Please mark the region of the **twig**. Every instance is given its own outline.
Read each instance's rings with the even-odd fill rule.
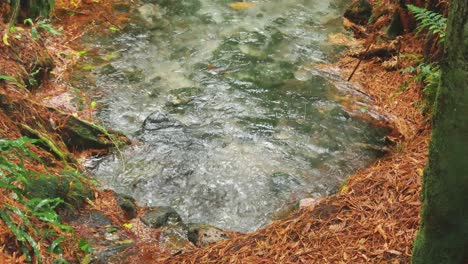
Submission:
[[[347,80],[349,82],[360,65],[362,61],[364,56],[360,58],[357,64],[353,70],[351,74]],[[366,49],[364,53],[365,55],[368,52],[371,47],[373,43],[374,42],[370,42],[370,43]]]

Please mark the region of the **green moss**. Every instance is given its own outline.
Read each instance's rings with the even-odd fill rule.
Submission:
[[[468,81],[468,66],[463,58],[468,57],[468,33],[466,29],[468,25],[468,10],[462,1],[454,0],[451,4],[447,34],[446,55],[442,64],[441,84],[438,89],[434,106],[433,127],[429,152],[429,160],[423,178],[423,188],[422,192],[423,206],[421,217],[421,226],[414,244],[412,260],[413,264],[468,263],[468,205],[466,201],[468,190],[468,167],[466,163],[468,159],[468,97],[466,85]]]
[[[66,151],[62,150],[55,141],[44,132],[41,132],[32,128],[25,124],[21,124],[21,127],[31,136],[40,139],[40,140],[37,144],[41,146],[45,149],[51,153],[57,158],[61,160],[65,165],[69,165],[69,163],[75,164],[77,163],[76,161],[71,154]]]
[[[128,140],[123,134],[115,132],[108,132],[105,128],[84,120],[78,118],[71,115],[67,120],[64,130],[65,130],[68,137],[66,137],[65,142],[70,148],[81,149],[104,149],[114,147],[120,147],[124,145],[128,144]]]
[[[27,198],[34,198],[49,199],[60,198],[74,207],[79,207],[83,206],[85,198],[92,199],[92,192],[84,185],[85,178],[79,174],[65,170],[61,175],[47,175],[39,174],[31,177],[25,182],[24,187]]]

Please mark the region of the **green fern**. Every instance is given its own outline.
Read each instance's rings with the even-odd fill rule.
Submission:
[[[32,178],[43,177],[51,177],[25,168],[25,159],[33,160],[37,162],[41,162],[40,158],[29,149],[28,144],[35,144],[41,141],[38,140],[22,137],[16,140],[0,139],[0,187],[4,193],[15,199],[15,203],[0,203],[0,221],[3,221],[15,237],[17,242],[28,262],[42,263],[41,246],[48,245],[47,251],[56,257],[57,261],[64,263],[60,256],[62,250],[60,245],[65,239],[64,234],[73,232],[72,227],[61,223],[59,216],[54,209],[65,204],[64,200],[58,197],[45,198],[35,197],[30,197],[24,187],[31,184]]]
[[[419,33],[423,30],[426,29],[431,33],[439,36],[440,42],[443,42],[445,38],[445,34],[447,25],[447,18],[443,17],[443,15],[439,13],[435,12],[422,8],[412,5],[407,5],[408,9],[412,12],[415,18],[419,23],[417,27],[417,33]]]
[[[421,63],[414,67],[413,66],[405,68],[400,72],[404,73],[410,73],[414,75],[407,81],[402,84],[398,89],[397,93],[401,93],[408,87],[410,83],[414,82],[414,81],[422,83],[424,85],[423,92],[425,100],[424,109],[426,111],[430,111],[435,101],[436,96],[438,88],[440,81],[441,73],[440,66],[433,63],[429,64]]]

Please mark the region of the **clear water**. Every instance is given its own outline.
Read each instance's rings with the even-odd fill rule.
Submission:
[[[96,100],[101,106],[98,116],[107,126],[122,131],[139,142],[117,154],[100,160],[92,173],[104,187],[134,196],[143,205],[168,205],[174,207],[187,222],[202,222],[237,231],[252,231],[270,222],[276,213],[303,197],[320,197],[334,193],[346,177],[375,159],[377,153],[367,146],[382,144],[383,131],[372,127],[368,122],[351,117],[337,101],[345,97],[364,105],[367,100],[353,93],[352,89],[335,73],[318,69],[317,64],[333,61],[345,47],[327,43],[329,35],[342,31],[341,14],[346,0],[284,0],[254,1],[254,5],[244,10],[234,10],[227,0],[174,1],[180,6],[164,6],[165,0],[159,0],[160,5],[152,8],[153,24],[140,21],[127,30],[109,38],[88,39],[98,51],[92,62],[101,66],[93,71],[95,83],[92,89]]]

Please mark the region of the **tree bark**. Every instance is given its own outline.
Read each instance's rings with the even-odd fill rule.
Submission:
[[[437,95],[433,119],[433,127],[429,153],[429,161],[424,172],[422,197],[423,201],[421,227],[414,243],[412,263],[416,264],[447,263],[467,263],[468,259],[468,86],[468,0],[452,0],[450,5],[449,18],[446,39],[445,56],[441,65],[442,73],[441,83]]]

